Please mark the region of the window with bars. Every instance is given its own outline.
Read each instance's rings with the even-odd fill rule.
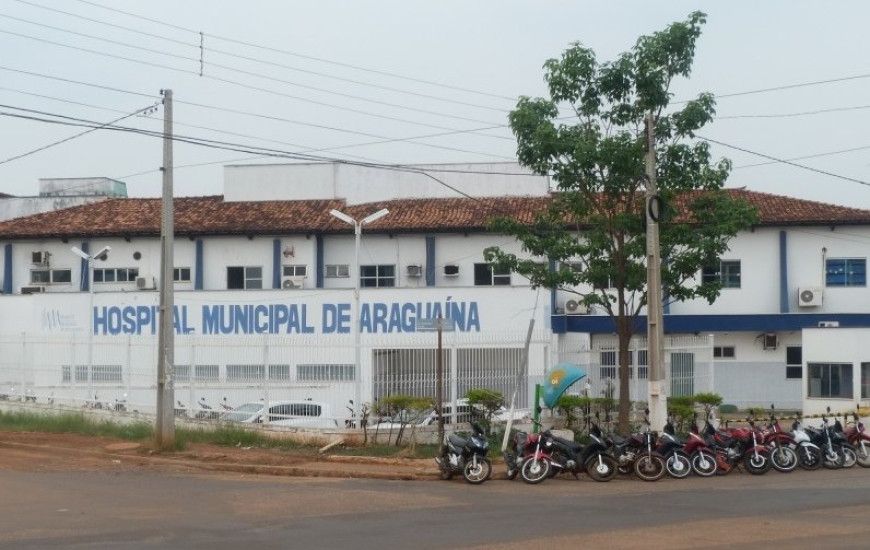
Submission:
[[[354,381],[354,365],[350,364],[299,364],[297,367],[297,381]]]
[[[121,365],[91,365],[91,374],[91,383],[119,383],[123,382],[123,370]],[[88,383],[88,365],[75,365],[75,383]],[[62,383],[72,383],[72,368],[68,365],[63,365],[61,375]]]
[[[257,381],[265,379],[265,365],[247,364],[241,365],[226,365],[226,377],[227,381]]]

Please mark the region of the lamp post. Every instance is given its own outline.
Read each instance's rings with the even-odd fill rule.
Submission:
[[[89,327],[87,374],[88,394],[86,401],[91,398],[92,384],[93,350],[95,326],[94,321],[94,292],[93,288],[94,280],[94,260],[99,259],[105,261],[112,247],[106,246],[97,253],[92,256],[76,247],[71,248],[72,252],[87,262],[88,266],[88,275],[89,307],[88,311],[89,321],[88,325]],[[76,376],[75,365],[72,365],[71,380],[74,381]]]
[[[352,330],[354,331],[354,343],[355,363],[354,380],[355,384],[354,416],[360,423],[361,428],[361,419],[362,381],[361,377],[360,308],[360,297],[361,279],[359,255],[362,227],[381,218],[389,213],[389,209],[383,209],[371,214],[359,221],[338,210],[332,209],[330,214],[344,222],[354,226],[355,234],[355,273],[354,304]]]

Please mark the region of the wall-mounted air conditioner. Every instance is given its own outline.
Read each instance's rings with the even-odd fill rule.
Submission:
[[[763,338],[763,349],[768,350],[773,350],[777,349],[778,341],[776,333],[765,333],[762,338]]]
[[[840,326],[839,322],[837,321],[822,321],[818,322],[818,327],[821,328],[835,328]]]
[[[588,307],[575,300],[571,299],[564,302],[564,310],[565,314],[572,315],[584,315],[588,313]]]
[[[801,307],[808,307],[821,306],[823,302],[823,287],[807,286],[798,288],[798,305]]]
[[[444,276],[449,277],[457,277],[459,274],[459,266],[454,264],[446,264],[443,269]]]
[[[45,286],[25,286],[20,289],[21,294],[30,294],[41,293],[45,292]]]
[[[303,283],[306,277],[303,276],[291,276],[287,277],[282,277],[282,289],[299,289],[303,287]]]
[[[411,277],[414,278],[422,276],[423,269],[422,265],[416,264],[406,265],[406,271],[407,277]]]
[[[32,251],[32,263],[36,265],[44,265],[48,264],[50,253],[46,251]]]
[[[154,277],[150,276],[138,276],[135,281],[137,290],[152,290],[156,288],[156,282]]]

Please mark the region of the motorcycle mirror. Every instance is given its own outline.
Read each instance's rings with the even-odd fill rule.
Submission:
[[[829,414],[831,411],[831,410],[830,406],[828,406],[827,405],[826,410]]]
[[[648,407],[644,409],[645,415],[647,415],[647,417],[650,413],[650,411]]]

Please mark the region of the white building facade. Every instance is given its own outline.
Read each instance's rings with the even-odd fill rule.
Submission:
[[[429,175],[342,165],[227,166],[225,196],[176,199],[175,281],[176,325],[176,396],[189,405],[199,400],[311,398],[331,402],[333,411],[343,411],[355,385],[354,286],[360,281],[360,378],[365,402],[396,393],[434,394],[434,334],[420,331],[419,319],[451,318],[456,330],[444,335],[449,399],[459,399],[469,387],[492,387],[509,395],[522,361],[526,332],[533,320],[533,335],[519,404],[529,407],[531,387],[554,364],[567,361],[585,366],[595,394],[604,393],[617,380],[613,321],[599,312],[572,307],[568,293],[533,288],[518,274],[494,272],[483,260],[483,250],[493,244],[522,255],[518,242],[485,230],[485,219],[499,212],[529,216],[549,198],[550,182],[513,164],[421,166]],[[697,275],[721,278],[725,286],[717,302],[665,303],[669,391],[672,395],[714,391],[734,405],[813,409],[828,403],[870,402],[862,359],[850,371],[854,385],[833,383],[846,373],[827,365],[817,344],[811,362],[804,352],[804,329],[870,327],[870,294],[866,282],[867,245],[870,241],[870,212],[742,191],[741,197],[759,206],[759,225],[733,239],[718,268]],[[81,402],[96,394],[126,394],[139,410],[153,409],[160,258],[159,199],[112,199],[98,203],[0,223],[2,274],[0,305],[0,385]],[[645,319],[641,319],[632,352],[632,397],[642,401],[646,394]],[[357,267],[353,228],[328,213],[335,208],[358,219],[384,208],[391,213],[363,228]],[[88,278],[88,262],[70,252],[74,245],[88,254],[110,246],[107,259],[94,262],[93,284]]]

